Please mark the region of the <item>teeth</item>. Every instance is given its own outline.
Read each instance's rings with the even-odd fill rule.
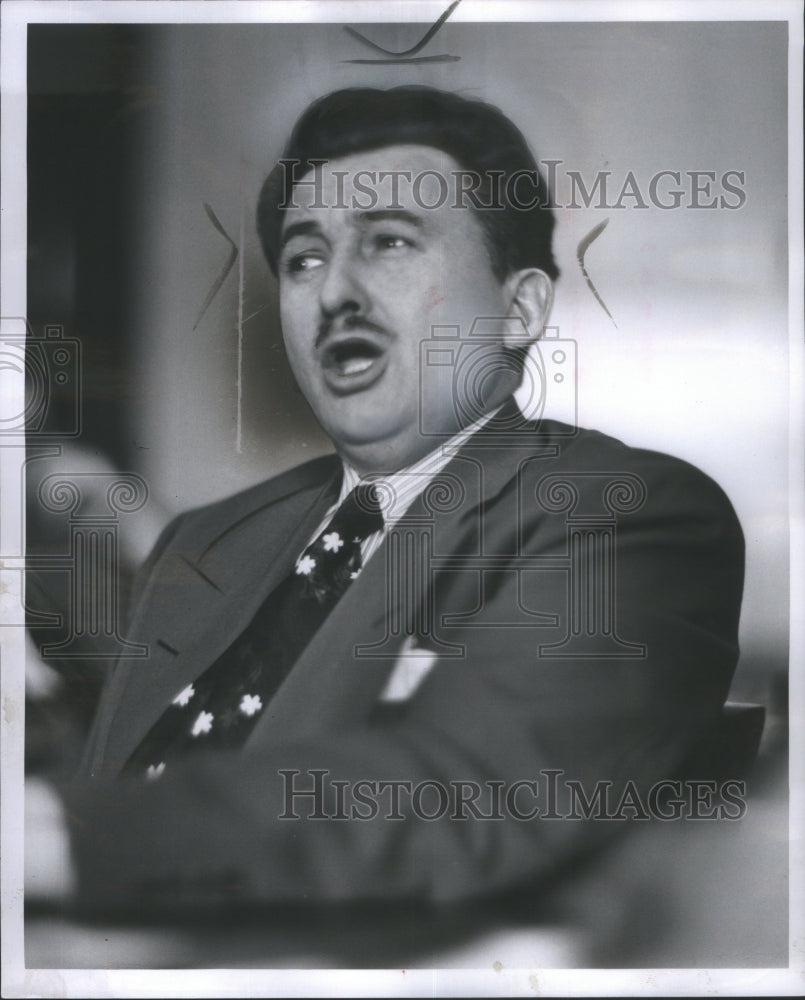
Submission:
[[[374,359],[366,358],[357,358],[343,362],[340,367],[342,374],[347,375],[357,374],[366,370],[372,365]]]

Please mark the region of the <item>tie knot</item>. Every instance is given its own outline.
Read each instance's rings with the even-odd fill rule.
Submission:
[[[297,561],[295,574],[304,578],[302,595],[315,597],[319,603],[338,598],[360,572],[362,565],[361,545],[371,534],[383,530],[384,524],[378,492],[374,485],[359,483],[342,502],[328,524]]]
[[[351,491],[337,510],[331,522],[331,526],[341,529],[352,538],[364,539],[375,532],[383,530],[384,523],[381,508],[379,492],[373,483],[359,483]]]

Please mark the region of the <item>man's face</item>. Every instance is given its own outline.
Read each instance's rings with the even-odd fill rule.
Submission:
[[[294,190],[293,206],[285,210],[279,263],[281,320],[287,353],[299,386],[340,453],[360,471],[391,471],[406,466],[437,446],[440,434],[454,434],[467,419],[464,408],[457,417],[453,396],[453,369],[436,373],[438,390],[420,391],[420,346],[435,325],[458,327],[465,338],[476,318],[505,316],[510,306],[505,286],[494,275],[480,220],[471,206],[456,207],[455,173],[460,167],[448,154],[427,146],[399,145],[351,155],[325,164],[318,188],[299,184]],[[406,171],[413,178],[425,171],[436,171],[448,185],[449,197],[434,174],[425,176],[418,187],[402,177],[395,193],[388,173]],[[485,397],[497,404],[513,387],[508,373],[505,389],[495,392],[495,373],[485,383]]]

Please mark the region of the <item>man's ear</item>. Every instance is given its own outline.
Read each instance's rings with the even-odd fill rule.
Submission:
[[[535,341],[541,336],[550,314],[553,303],[554,292],[553,283],[546,273],[536,267],[513,272],[505,281],[510,303],[509,316],[520,319],[522,323],[507,325],[504,331],[504,342],[507,348],[522,347]]]

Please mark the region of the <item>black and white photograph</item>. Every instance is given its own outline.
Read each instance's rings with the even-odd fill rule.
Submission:
[[[0,465],[3,996],[798,995],[803,977],[804,699],[802,4],[797,2],[316,2],[9,0],[2,8],[2,256]]]

